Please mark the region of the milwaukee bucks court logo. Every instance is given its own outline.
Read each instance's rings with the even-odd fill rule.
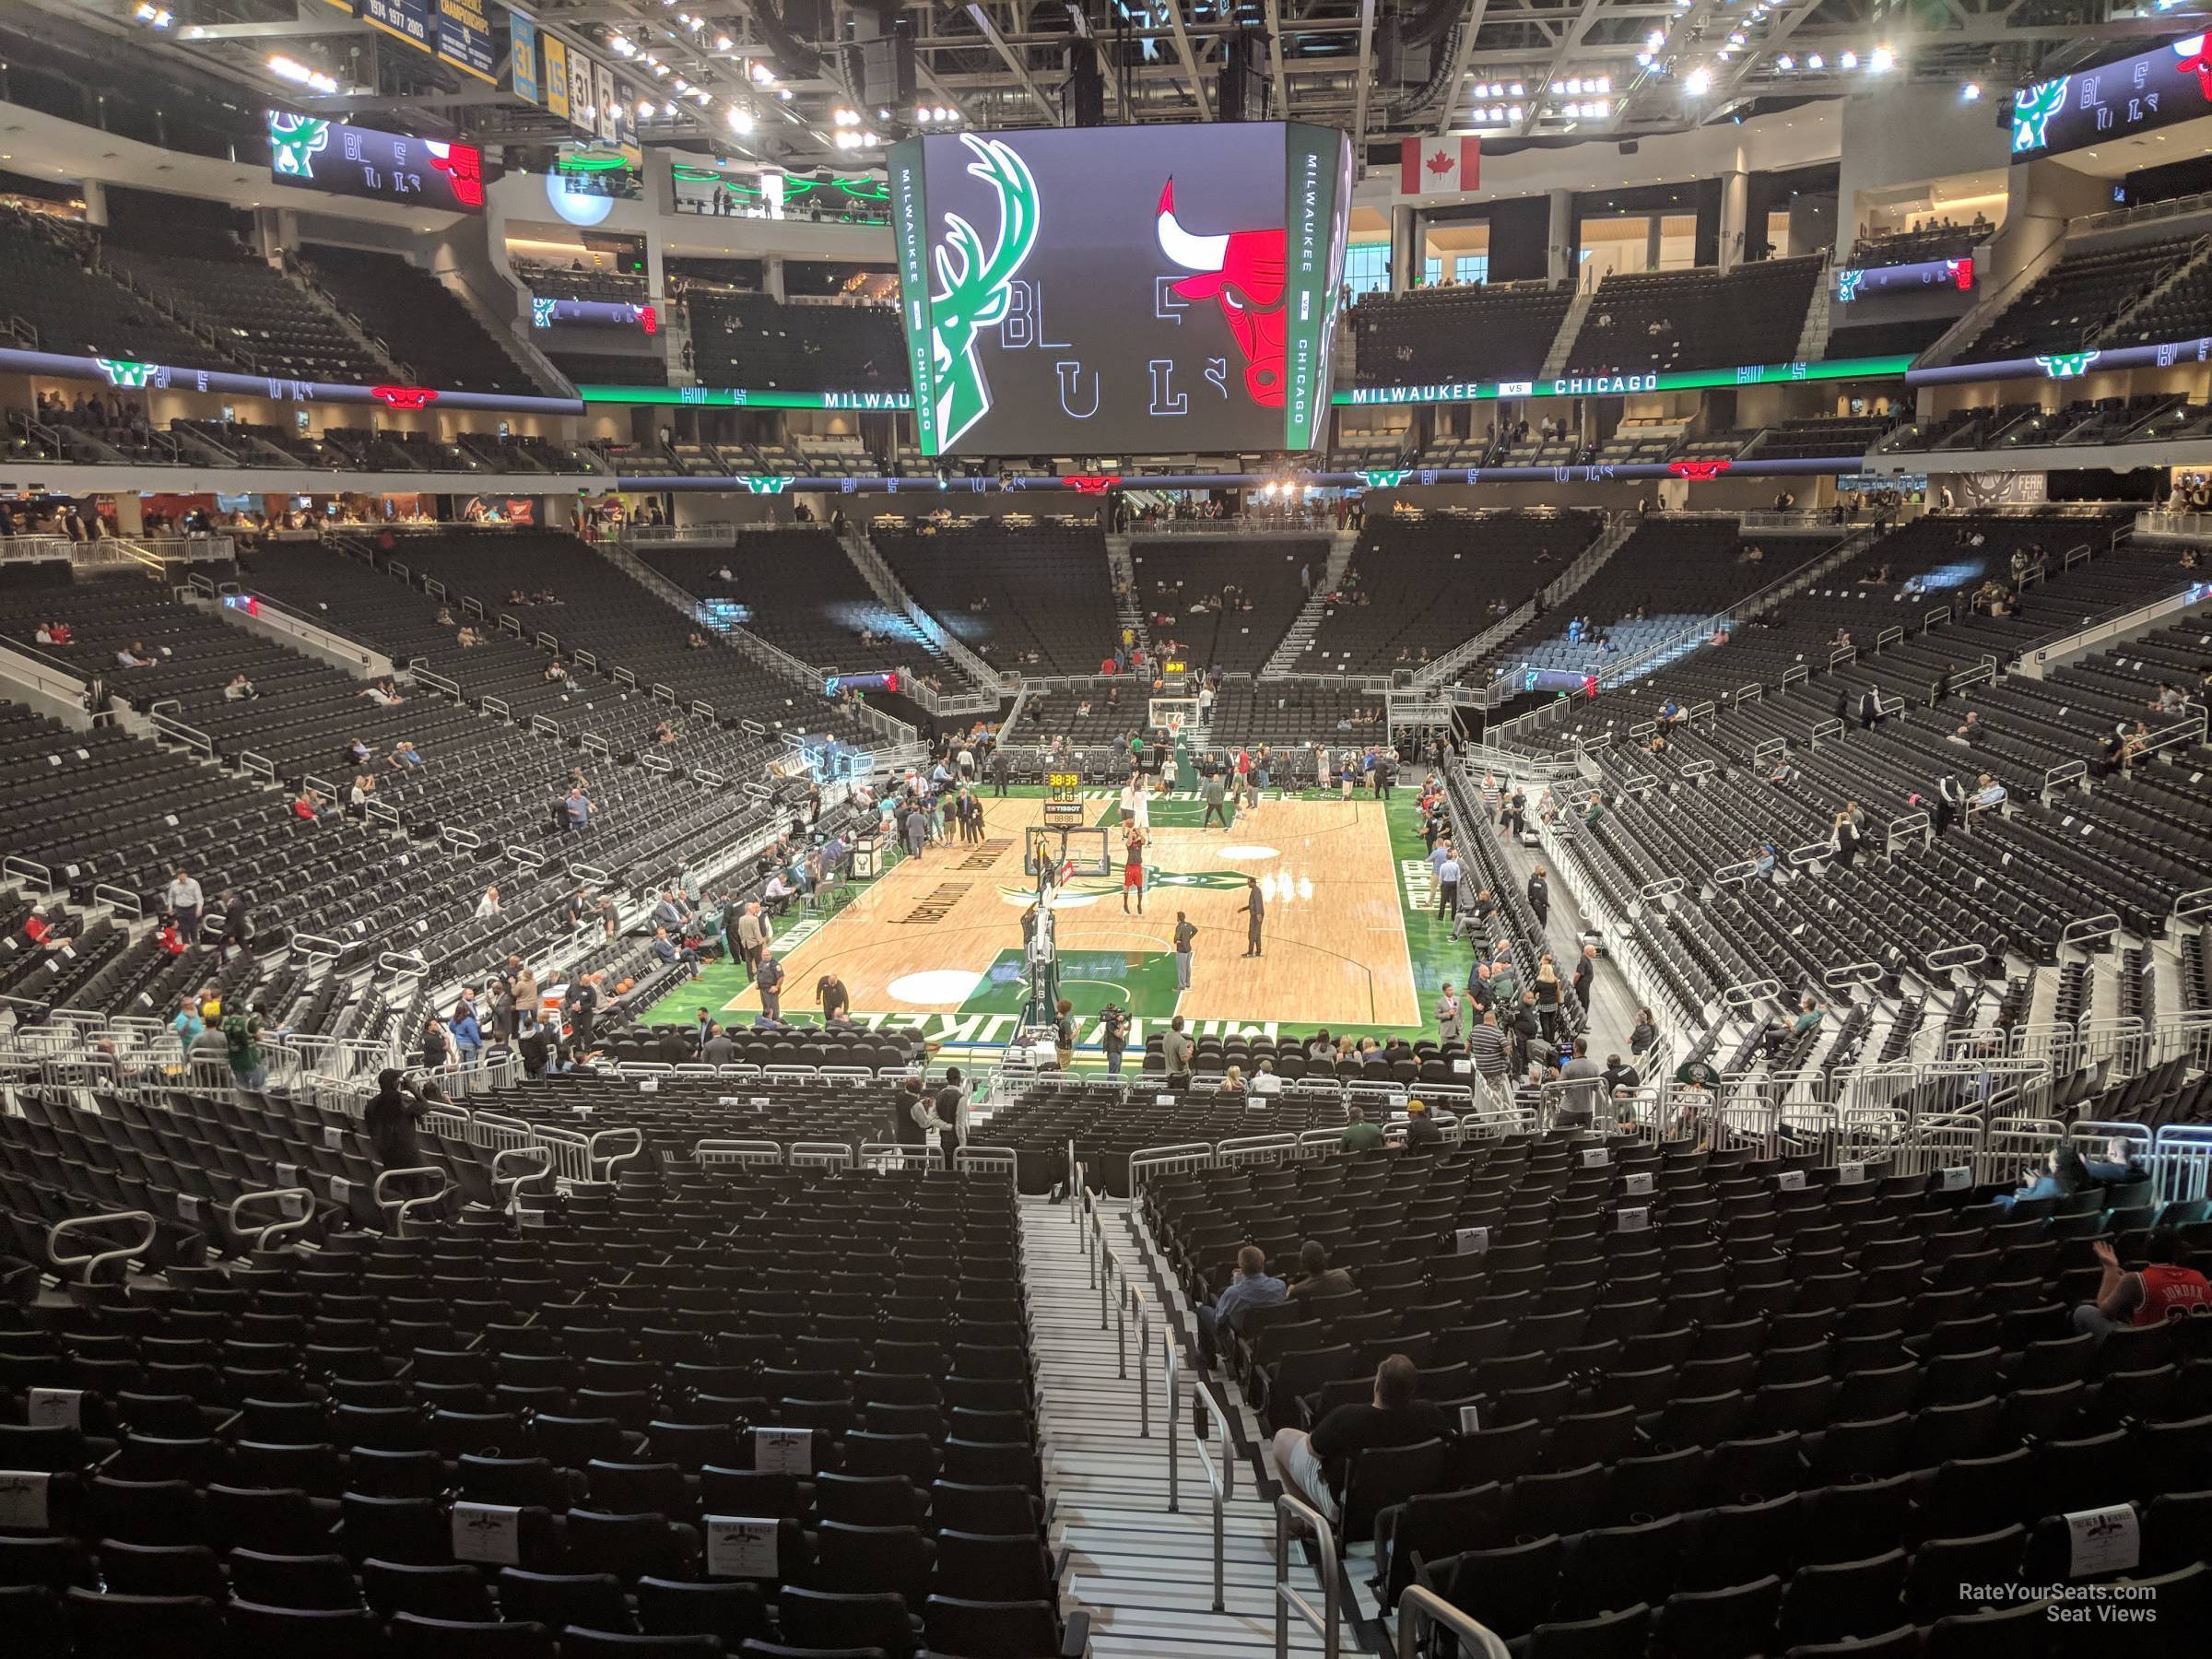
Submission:
[[[949,447],[992,407],[989,388],[975,349],[979,331],[1001,324],[1011,307],[1011,284],[1035,245],[1040,225],[1037,185],[1026,163],[1006,141],[968,134],[961,140],[978,158],[966,171],[989,182],[996,194],[1000,223],[995,246],[986,254],[981,234],[959,214],[946,212],[946,236],[932,253],[939,287],[932,295],[932,353],[937,384],[936,411],[941,447]]]
[[[326,120],[269,111],[266,121],[274,171],[284,176],[312,179],[312,158],[329,147],[331,124]]]

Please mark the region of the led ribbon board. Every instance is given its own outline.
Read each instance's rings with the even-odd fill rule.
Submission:
[[[912,394],[905,390],[794,391],[742,388],[594,385],[578,387],[582,403],[665,406],[737,406],[765,408],[904,412],[917,407]]]
[[[2212,64],[2206,61],[2207,36],[2200,33],[2112,62],[2025,87],[2014,92],[2011,157],[2017,162],[2065,153],[2081,147],[2212,114]]]
[[[1331,402],[1339,406],[1353,406],[1486,401],[1500,398],[1622,395],[1648,392],[1852,379],[1892,378],[1903,375],[1914,359],[1908,355],[1748,366],[1663,373],[1564,375],[1543,381],[1435,382],[1397,386],[1346,388],[1335,392]]]
[[[482,152],[475,146],[432,140],[271,109],[264,113],[271,174],[276,182],[334,194],[383,201],[451,213],[481,214],[485,206]]]
[[[175,367],[121,358],[76,357],[9,348],[0,350],[0,371],[98,382],[124,390],[162,389],[191,393],[225,393],[291,402],[377,405],[394,409],[442,408],[573,415],[583,413],[582,399],[395,385],[358,385]]]
[[[1302,452],[1320,441],[1327,406],[1350,194],[1351,154],[1343,134],[1297,124],[1258,123],[929,135],[893,147],[888,184],[920,446],[929,455],[1212,449]]]

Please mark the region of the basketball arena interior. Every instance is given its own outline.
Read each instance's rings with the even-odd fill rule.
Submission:
[[[0,8],[0,1647],[31,1659],[2181,1659],[2212,1635],[2212,53],[2194,0],[10,0]]]

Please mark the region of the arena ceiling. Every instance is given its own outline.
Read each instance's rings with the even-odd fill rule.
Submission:
[[[1480,133],[1489,147],[1655,135],[1898,82],[1935,84],[2000,105],[2013,85],[2203,26],[2196,0],[2160,11],[2157,0],[949,0],[912,6],[810,0],[535,0],[539,27],[612,63],[642,90],[640,138],[794,166],[865,167],[914,125],[914,109],[862,103],[853,44],[904,22],[915,39],[916,105],[971,127],[1065,124],[1079,65],[1096,53],[1107,121],[1184,122],[1221,118],[1224,68],[1240,56],[1248,71],[1247,112],[1339,126],[1372,147],[1371,162],[1406,134]],[[304,110],[516,144],[559,142],[567,129],[552,116],[389,39],[332,0],[15,0],[16,51],[97,52],[106,67],[139,67],[169,85],[226,85],[250,107],[276,97]]]

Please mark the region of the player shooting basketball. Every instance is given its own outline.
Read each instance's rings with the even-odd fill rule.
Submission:
[[[1130,898],[1133,892],[1136,900],[1135,914],[1142,916],[1145,880],[1144,859],[1146,841],[1142,830],[1133,823],[1124,831],[1124,869],[1123,897],[1123,907],[1125,914],[1130,912]]]

